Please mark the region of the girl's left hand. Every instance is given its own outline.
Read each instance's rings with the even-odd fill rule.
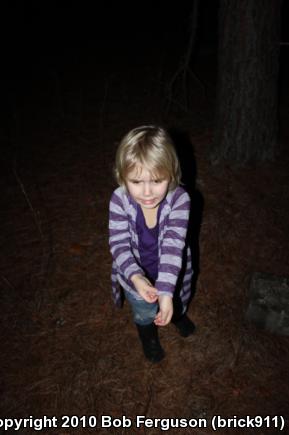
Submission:
[[[136,274],[131,277],[131,280],[140,296],[147,302],[149,303],[153,303],[157,301],[158,299],[157,293],[157,289],[155,289],[147,278],[141,275],[137,274]]]
[[[154,322],[157,326],[164,326],[168,324],[171,320],[173,313],[173,306],[172,297],[171,297],[167,295],[160,295],[158,299],[159,305],[159,311],[156,316]]]

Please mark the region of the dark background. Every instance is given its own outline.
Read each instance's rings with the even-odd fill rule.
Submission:
[[[11,5],[2,7],[1,20],[1,51],[2,101],[1,105],[2,119],[7,119],[7,114],[14,110],[18,100],[25,95],[25,105],[29,104],[29,99],[33,100],[33,94],[45,91],[56,73],[63,84],[73,76],[84,82],[91,74],[102,89],[105,85],[97,73],[103,72],[107,75],[116,72],[122,67],[132,70],[136,66],[143,67],[150,66],[163,73],[174,74],[186,52],[192,25],[193,1],[185,1],[178,5],[152,1],[147,3],[127,2],[100,2],[96,5],[78,3],[71,5],[42,4],[38,5]],[[210,55],[210,63],[206,67],[208,72],[215,71],[210,80],[217,81],[217,50],[218,38],[217,19],[219,1],[200,1],[197,24],[197,30],[190,64],[193,70],[201,56]],[[288,1],[284,0],[282,10],[282,22],[281,41],[286,45],[281,45],[280,56],[280,82],[286,85],[288,72],[289,28],[288,24],[289,10]],[[206,71],[203,71],[204,77],[200,77],[206,90],[210,87],[210,81],[206,83]],[[47,104],[45,96],[42,104]]]

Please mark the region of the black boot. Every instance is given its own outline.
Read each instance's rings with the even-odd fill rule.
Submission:
[[[141,342],[142,342],[143,349],[145,357],[150,361],[154,363],[160,362],[165,356],[164,352],[160,344],[158,336],[158,331],[157,326],[153,323],[146,325],[142,325],[136,324]]]
[[[183,314],[181,317],[176,320],[172,320],[172,322],[176,327],[179,333],[182,337],[187,337],[193,334],[195,330],[195,326],[193,322],[188,318],[186,314]]]

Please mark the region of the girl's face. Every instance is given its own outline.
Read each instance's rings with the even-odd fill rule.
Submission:
[[[158,176],[154,175],[147,169],[143,165],[139,165],[134,168],[127,174],[126,181],[126,186],[131,196],[142,208],[149,209],[154,209],[160,204],[167,194],[170,181],[168,177],[164,176]]]

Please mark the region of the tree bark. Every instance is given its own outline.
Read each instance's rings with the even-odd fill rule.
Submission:
[[[251,161],[257,162],[274,159],[277,140],[278,125],[277,118],[277,111],[280,29],[280,13],[282,0],[220,0],[219,19],[218,85],[217,90],[217,101],[214,138],[210,152],[210,157],[213,164],[225,160],[239,164]]]

